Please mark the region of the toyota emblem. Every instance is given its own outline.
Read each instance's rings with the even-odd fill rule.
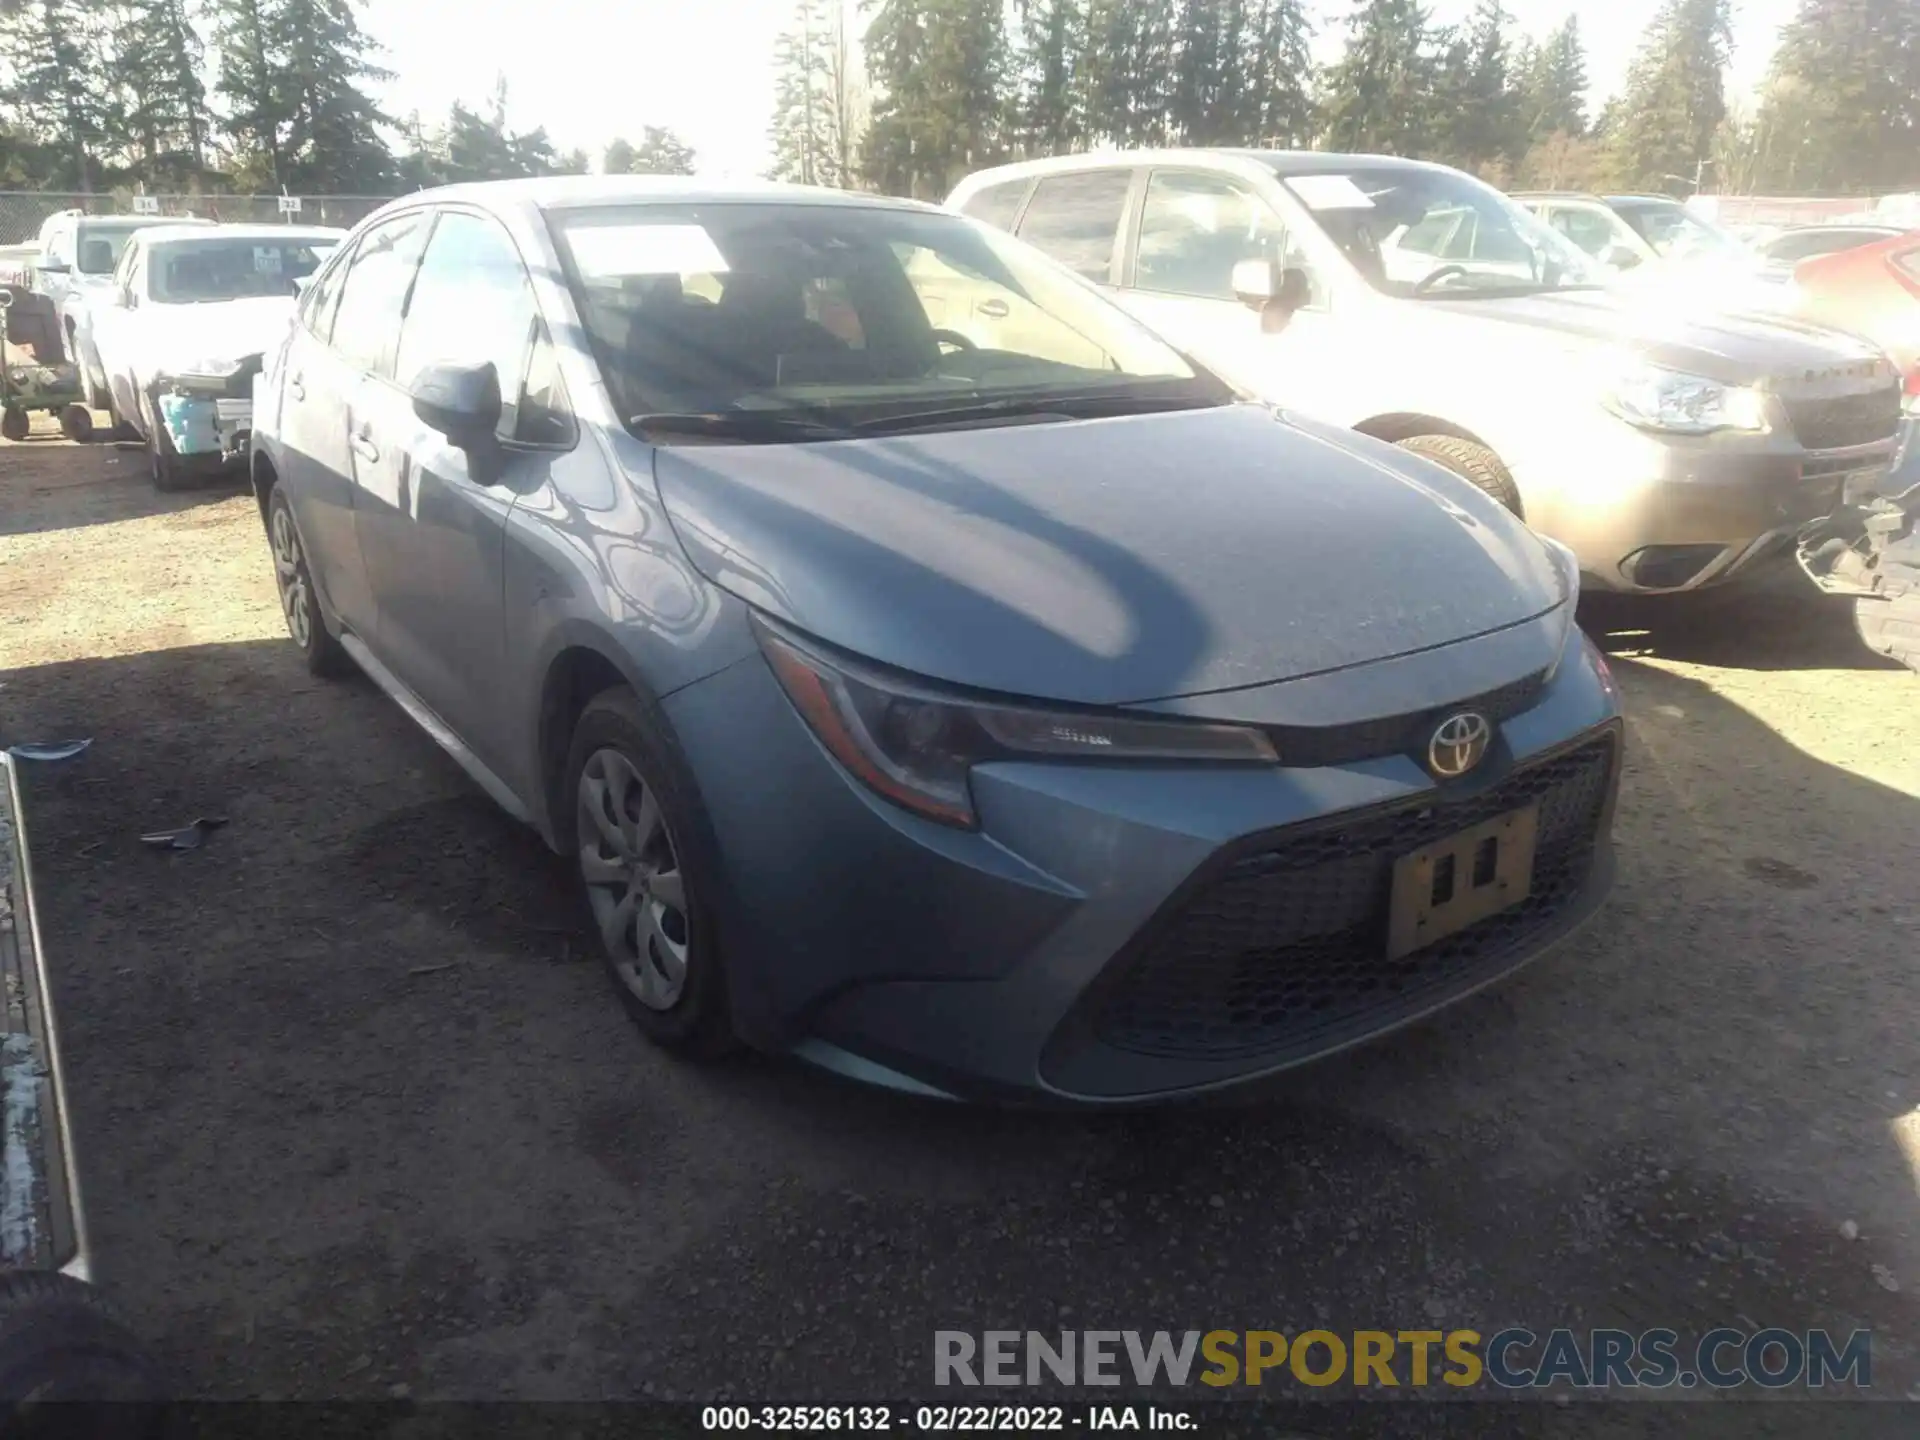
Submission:
[[[1460,777],[1474,769],[1484,757],[1490,743],[1492,728],[1486,717],[1476,712],[1462,712],[1446,718],[1434,732],[1428,747],[1428,767],[1437,777],[1448,779]]]

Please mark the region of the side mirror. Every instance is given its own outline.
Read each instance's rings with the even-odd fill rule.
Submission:
[[[1251,259],[1236,263],[1232,270],[1231,283],[1236,298],[1251,309],[1262,310],[1280,293],[1281,273],[1276,262],[1266,259]]]
[[[419,419],[461,449],[471,450],[492,440],[503,412],[498,375],[492,362],[474,366],[443,364],[430,366],[421,371],[410,388],[413,410]]]
[[[1623,271],[1632,269],[1643,263],[1644,257],[1638,252],[1624,245],[1616,245],[1609,248],[1602,257],[1602,263],[1613,269]]]
[[[297,277],[293,280],[293,292],[296,298],[304,296],[313,283],[314,275],[310,274]]]
[[[37,268],[44,274],[63,275],[70,273],[71,267],[64,262],[52,261],[46,261],[39,264]]]

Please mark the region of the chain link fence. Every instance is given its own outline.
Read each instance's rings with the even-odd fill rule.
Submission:
[[[0,246],[26,244],[35,241],[45,220],[61,211],[78,210],[91,215],[151,213],[163,217],[194,217],[223,222],[271,223],[284,220],[289,223],[350,227],[393,197],[387,196],[299,196],[299,211],[288,214],[282,207],[283,197],[276,195],[192,194],[139,195],[129,190],[87,194],[39,191],[25,192],[0,191]]]

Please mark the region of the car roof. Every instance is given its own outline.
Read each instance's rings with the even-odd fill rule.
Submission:
[[[1223,168],[1256,165],[1284,178],[1303,175],[1415,169],[1445,172],[1451,167],[1390,155],[1226,147],[1186,147],[1085,152],[1018,162],[973,172],[956,186],[970,191],[1004,180],[1105,168],[1129,168],[1144,165],[1205,165],[1229,162]]]
[[[722,181],[686,176],[634,175],[543,176],[539,177],[458,184],[419,191],[382,209],[396,209],[420,203],[466,203],[497,211],[524,210],[549,211],[620,204],[755,203],[853,206],[863,208],[930,211],[938,208],[921,202],[856,192],[767,181]]]
[[[88,227],[127,228],[152,228],[170,226],[203,226],[212,222],[194,217],[171,217],[155,215],[125,214],[87,215],[73,216],[77,224]]]
[[[176,240],[204,240],[225,238],[238,240],[317,239],[343,240],[348,232],[344,229],[335,227],[267,224],[170,224],[149,229],[142,237],[143,243],[150,246]]]

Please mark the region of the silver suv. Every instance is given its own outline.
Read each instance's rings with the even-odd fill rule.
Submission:
[[[1015,233],[1103,288],[1162,334],[1252,393],[1402,445],[1470,480],[1574,551],[1595,588],[1670,592],[1718,583],[1787,543],[1802,524],[1830,513],[1848,488],[1871,489],[1891,462],[1901,410],[1894,367],[1873,345],[1812,326],[1675,312],[1609,288],[1589,257],[1506,196],[1449,167],[1383,157],[1283,152],[1191,150],[1061,157],[976,173],[954,190],[949,206]],[[988,349],[1005,318],[980,311],[942,322]]]

